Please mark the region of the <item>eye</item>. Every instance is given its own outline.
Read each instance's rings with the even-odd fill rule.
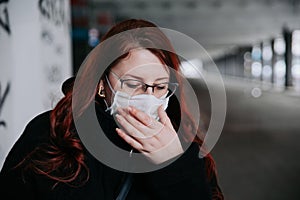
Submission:
[[[126,80],[128,81],[124,81],[124,85],[129,88],[134,89],[135,89],[141,86],[142,84],[140,82],[131,80]]]
[[[159,90],[166,90],[168,88],[168,84],[159,84],[155,86],[157,87],[156,88]]]

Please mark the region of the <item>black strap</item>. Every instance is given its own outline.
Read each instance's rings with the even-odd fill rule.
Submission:
[[[120,192],[116,199],[117,200],[125,200],[130,189],[132,185],[132,174],[128,174],[122,186],[121,187]]]

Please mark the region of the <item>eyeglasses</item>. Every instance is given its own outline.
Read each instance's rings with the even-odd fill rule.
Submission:
[[[152,88],[152,92],[154,96],[159,97],[163,96],[164,95],[169,91],[168,96],[170,96],[174,94],[178,86],[178,83],[174,83],[166,82],[150,85],[138,80],[132,79],[124,79],[120,78],[117,74],[112,71],[110,71],[116,79],[117,78],[120,82],[122,91],[123,91],[131,95],[141,94],[146,92],[148,88]]]

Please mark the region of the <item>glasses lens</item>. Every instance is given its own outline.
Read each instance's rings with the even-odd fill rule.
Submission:
[[[152,87],[144,83],[137,80],[123,80],[122,85],[122,90],[127,93],[132,95],[135,94],[140,94],[144,93],[147,89],[148,87]],[[176,83],[162,83],[158,84],[154,84],[151,89],[155,92],[154,93],[155,96],[159,97],[165,95],[169,90],[169,94],[173,94],[175,92],[177,85]],[[154,87],[154,90],[153,89]]]
[[[167,93],[169,88],[169,84],[167,83],[163,83],[155,85],[154,90],[154,95],[158,96],[162,96]]]
[[[123,86],[125,89],[134,90],[140,88],[142,88],[143,85],[144,84],[136,80],[124,80],[123,82]]]

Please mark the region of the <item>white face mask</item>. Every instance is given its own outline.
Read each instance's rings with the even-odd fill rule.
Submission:
[[[110,107],[108,107],[106,111],[110,111],[111,116],[117,112],[117,108],[122,107],[120,108],[125,108],[129,106],[132,106],[140,110],[157,120],[159,120],[158,113],[158,109],[162,104],[165,111],[168,107],[169,97],[166,98],[168,92],[160,98],[158,98],[153,95],[146,94],[142,94],[131,96],[129,94],[119,91],[115,91],[112,87],[107,77],[106,76],[107,82],[111,90],[114,94],[114,98],[112,103]]]
[[[112,105],[107,109],[110,110],[110,114],[114,114],[117,112],[117,108],[119,107],[124,108],[130,106],[132,106],[140,110],[157,120],[159,119],[158,114],[158,110],[159,106],[163,105],[164,110],[166,110],[168,105],[169,99],[169,97],[167,98],[166,99],[167,93],[163,96],[160,98],[158,98],[152,95],[146,94],[141,94],[133,96],[128,95],[128,94],[123,92],[117,91],[114,96],[114,97]]]

